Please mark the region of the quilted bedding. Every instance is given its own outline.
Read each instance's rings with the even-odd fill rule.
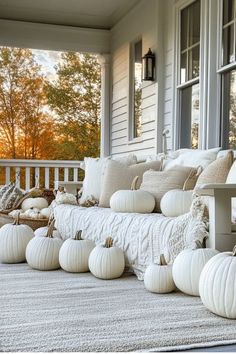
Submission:
[[[164,253],[167,261],[172,262],[179,252],[185,248],[194,247],[194,241],[199,240],[201,243],[207,235],[207,226],[202,216],[192,211],[186,214],[176,218],[168,218],[160,214],[115,213],[111,209],[96,207],[86,208],[78,206],[62,204],[55,207],[54,212],[57,227],[63,239],[74,237],[77,230],[83,230],[83,238],[91,239],[97,244],[103,242],[107,236],[112,236],[115,244],[125,251],[126,265],[137,275],[138,279],[142,280],[146,267],[152,262],[158,262],[160,253]]]

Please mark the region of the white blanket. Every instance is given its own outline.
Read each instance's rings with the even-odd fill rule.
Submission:
[[[56,221],[56,226],[63,239],[74,237],[77,230],[83,230],[82,237],[93,240],[97,244],[101,243],[110,235],[114,240],[114,244],[120,247],[125,253],[126,261],[126,265],[133,270],[139,279],[143,279],[143,275],[146,268],[150,263],[159,261],[160,252],[164,254],[167,261],[172,262],[179,252],[185,248],[194,247],[194,241],[198,240],[201,242],[207,237],[206,224],[203,220],[203,216],[193,211],[177,218],[167,218],[160,214],[115,213],[111,209],[95,207],[87,208],[71,205],[64,205],[56,206],[54,213]]]

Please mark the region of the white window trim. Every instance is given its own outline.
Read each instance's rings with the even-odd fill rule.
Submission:
[[[200,19],[201,23],[200,34],[200,69],[199,73],[200,93],[200,110],[199,133],[199,149],[206,147],[207,113],[207,98],[206,94],[207,78],[208,65],[207,64],[207,38],[206,33],[208,32],[204,29],[208,26],[208,14],[209,0],[201,1],[201,6]],[[189,86],[193,82],[199,81],[196,79],[191,80],[185,84],[180,84],[180,75],[179,71],[180,63],[180,21],[181,11],[188,6],[192,4],[196,0],[180,0],[175,6],[174,10],[175,22],[175,35],[174,50],[175,56],[174,61],[175,74],[173,77],[173,86],[174,90],[173,109],[174,114],[173,119],[173,125],[172,132],[174,149],[178,149],[180,146],[180,125],[181,121],[180,114],[180,99],[178,91],[181,88]]]

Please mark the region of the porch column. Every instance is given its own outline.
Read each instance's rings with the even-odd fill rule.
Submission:
[[[101,67],[101,133],[100,154],[101,157],[110,156],[110,54],[103,54],[99,56],[99,60]]]

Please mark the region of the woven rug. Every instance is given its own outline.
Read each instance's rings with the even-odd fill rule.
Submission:
[[[120,279],[109,281],[98,280],[90,274],[70,274],[61,270],[46,272],[34,271],[25,264],[16,265],[0,265],[0,351],[39,351],[43,352],[60,351],[167,351],[199,347],[236,343],[236,321],[221,318],[210,313],[201,303],[200,299],[177,293],[159,295],[147,292],[144,288],[143,282],[138,281],[134,275],[125,275]]]

